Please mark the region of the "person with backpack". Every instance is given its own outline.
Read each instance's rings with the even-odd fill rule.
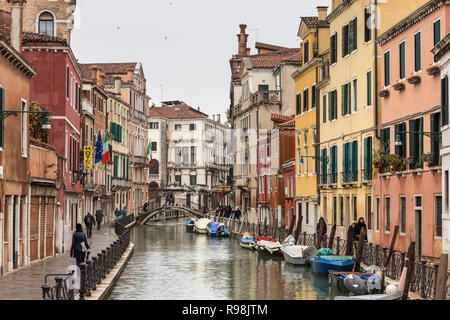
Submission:
[[[98,230],[100,230],[104,215],[102,209],[98,209],[96,212],[97,229]]]
[[[87,240],[86,234],[83,232],[82,225],[78,223],[76,226],[76,230],[73,236],[70,254],[70,257],[76,258],[76,262],[77,266],[80,266],[80,264],[85,262],[86,254],[90,251],[90,247]]]
[[[93,216],[92,216],[90,212],[88,212],[84,219],[85,226],[86,226],[87,237],[90,238],[92,237],[92,228],[94,224],[95,226],[95,220]]]

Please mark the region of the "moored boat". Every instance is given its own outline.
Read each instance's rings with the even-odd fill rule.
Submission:
[[[258,237],[256,243],[255,247],[258,251],[260,253],[264,254],[268,254],[272,256],[282,256],[281,247],[282,246],[280,242],[276,241],[274,238],[270,237]]]
[[[312,272],[328,276],[330,270],[337,271],[352,271],[354,265],[356,261],[352,256],[322,256],[311,259]]]
[[[195,219],[191,219],[191,220],[187,222],[184,224],[187,232],[194,232],[195,223]]]
[[[246,249],[248,249],[253,250],[256,244],[256,239],[254,233],[244,232],[241,236],[239,240],[239,242],[240,246]]]
[[[195,232],[203,234],[207,234],[208,233],[207,229],[207,225],[211,222],[211,220],[207,218],[201,218],[195,222],[194,229]]]
[[[329,281],[334,289],[346,294],[350,293],[350,291],[346,286],[344,282],[344,280],[349,274],[353,274],[358,276],[365,281],[374,276],[375,275],[371,273],[361,272],[354,272],[334,271],[329,271]]]
[[[281,251],[286,262],[293,265],[305,265],[309,262],[307,260],[309,256],[309,252],[315,251],[314,247],[298,245],[286,245],[288,246],[283,245],[281,248]]]
[[[208,235],[211,237],[229,237],[230,235],[230,233],[228,229],[223,223],[217,222],[210,222],[207,226]]]

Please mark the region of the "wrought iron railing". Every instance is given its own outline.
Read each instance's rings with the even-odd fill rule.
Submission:
[[[341,172],[341,181],[344,183],[350,183],[357,182],[358,178],[358,171],[355,170],[351,171]]]
[[[41,286],[42,290],[42,296],[43,300],[74,300],[73,277],[74,271],[67,274],[47,274],[45,277],[45,283]],[[51,285],[47,283],[49,277],[55,277],[55,285],[51,286]]]
[[[372,181],[373,179],[373,169],[371,168],[366,168],[361,171],[361,175],[362,181]]]

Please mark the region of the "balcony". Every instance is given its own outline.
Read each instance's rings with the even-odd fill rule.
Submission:
[[[93,107],[92,103],[88,100],[84,98],[81,102],[82,102],[82,110],[83,114],[87,114],[93,117]]]
[[[373,169],[371,168],[367,168],[361,171],[361,179],[363,183],[365,183],[369,182],[373,180]]]
[[[249,183],[249,178],[247,177],[237,177],[235,181],[235,186],[238,187],[247,187]]]
[[[235,116],[238,110],[241,111],[253,106],[260,105],[279,105],[281,102],[280,95],[280,91],[276,90],[265,90],[261,91],[258,91],[250,96],[250,97],[235,107]]]
[[[132,184],[131,181],[124,179],[116,178],[112,178],[112,185],[113,189],[117,190],[118,189],[130,189]]]
[[[147,160],[145,156],[139,156],[133,155],[130,159],[131,163],[138,167],[141,167],[146,165],[147,164]]]
[[[319,178],[319,186],[321,186],[323,188],[333,188],[337,184],[337,180],[338,174],[336,173],[331,173],[329,174],[321,174]]]
[[[349,185],[356,184],[358,180],[358,171],[354,170],[353,171],[341,172],[341,181],[342,185]]]

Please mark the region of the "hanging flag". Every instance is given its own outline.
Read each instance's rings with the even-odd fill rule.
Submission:
[[[105,132],[105,137],[103,141],[103,145],[102,156],[101,158],[102,164],[106,164],[110,159],[109,147],[108,138],[107,132]]]
[[[150,167],[153,167],[154,163],[152,157],[151,142],[150,140],[149,142],[147,152],[147,156],[151,157],[150,158]]]
[[[102,151],[103,153],[102,142],[101,133],[99,130],[95,150],[96,148],[95,156],[95,160],[94,164],[97,164],[101,162],[102,160]]]

